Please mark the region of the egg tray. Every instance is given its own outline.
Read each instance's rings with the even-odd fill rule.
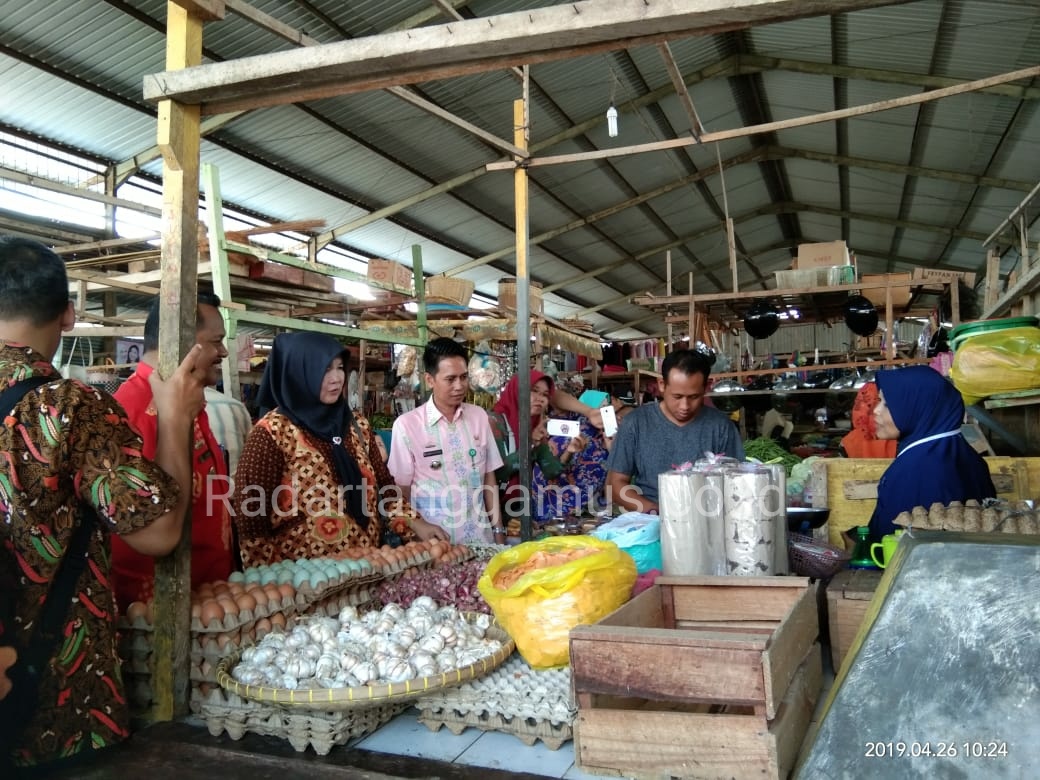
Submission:
[[[468,726],[513,734],[529,745],[539,738],[551,749],[558,749],[562,742],[572,738],[576,710],[572,698],[570,669],[535,670],[516,653],[508,661],[483,678],[468,681],[460,686],[435,692],[419,698],[415,704],[423,712],[420,719],[434,732],[443,725],[456,734]]]
[[[363,607],[368,607],[374,602],[377,583],[369,583],[367,585],[328,596],[311,605],[304,615],[336,618],[342,609],[349,606],[356,607],[360,613]]]
[[[432,555],[429,551],[424,551],[416,555],[410,556],[404,561],[397,561],[392,564],[388,564],[384,566],[379,570],[385,579],[394,580],[398,578],[410,569],[415,568],[422,569],[432,567],[435,562]]]
[[[291,710],[246,699],[216,687],[201,700],[199,712],[211,735],[217,736],[225,732],[234,740],[239,740],[246,732],[286,739],[297,752],[305,752],[309,746],[320,756],[327,755],[334,746],[343,744],[371,733],[408,707],[408,703],[386,702],[365,708],[336,711]]]
[[[308,603],[307,597],[298,592],[294,599],[284,597],[281,602],[273,605],[269,603],[254,610],[243,610],[234,615],[226,615],[218,624],[211,621],[209,625],[203,625],[199,617],[192,618],[190,628],[192,635],[218,634],[239,631],[245,627],[249,627],[258,620],[280,612],[288,619],[293,614],[305,608]],[[117,629],[121,632],[152,634],[155,625],[147,622],[143,617],[137,617],[132,621],[122,616],[117,622]]]
[[[305,586],[298,591],[297,610],[299,614],[313,614],[316,606],[326,604],[344,595],[348,596],[353,593],[362,594],[372,589],[375,585],[385,579],[385,575],[379,570],[368,574],[352,577],[319,589],[315,590]]]
[[[467,728],[474,727],[484,731],[493,731],[513,735],[526,745],[531,747],[540,739],[549,750],[559,750],[563,744],[573,739],[573,726],[569,723],[554,723],[550,721],[517,716],[512,717],[486,712],[470,712],[464,713],[454,709],[422,708],[418,720],[435,733],[443,726],[456,736],[461,735]]]
[[[468,546],[468,552],[461,557],[457,557],[450,561],[446,562],[441,558],[434,561],[434,567],[437,568],[444,566],[461,563],[471,560],[477,556],[477,552],[470,546]]]

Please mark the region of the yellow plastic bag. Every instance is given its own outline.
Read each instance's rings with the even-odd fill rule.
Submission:
[[[963,342],[956,350],[950,376],[968,406],[994,394],[1033,389],[1040,383],[1040,327],[1016,327],[979,334]]]
[[[523,543],[500,552],[490,560],[478,583],[478,589],[493,610],[498,621],[513,638],[522,656],[533,668],[544,669],[566,665],[569,661],[569,631],[573,626],[594,623],[629,600],[637,574],[634,560],[615,544],[588,536],[564,536]],[[555,553],[580,549],[596,549],[596,553],[559,565],[535,569],[524,574],[507,589],[501,590],[494,585],[495,575],[526,562],[537,552]]]

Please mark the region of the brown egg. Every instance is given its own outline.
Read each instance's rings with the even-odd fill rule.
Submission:
[[[258,608],[264,608],[267,606],[269,599],[267,593],[262,586],[255,585],[246,591],[246,594],[253,597]]]
[[[276,586],[283,599],[295,599],[295,590],[291,583],[283,583]]]
[[[199,586],[197,594],[201,602],[214,597],[214,593],[212,585],[207,583]]]
[[[283,597],[278,585],[271,583],[263,587],[263,590],[267,598],[269,605],[280,605]]]
[[[136,601],[129,604],[126,610],[126,618],[132,622],[138,619],[145,619],[147,612],[147,608],[144,602]]]
[[[257,601],[250,593],[242,593],[237,596],[235,600],[237,604],[238,611],[242,612],[247,610],[251,613],[255,611],[257,607]]]
[[[260,618],[253,624],[253,630],[255,638],[259,640],[272,630],[272,623],[270,619],[266,618]]]
[[[272,627],[280,627],[284,628],[286,624],[286,618],[284,614],[280,612],[276,612],[271,614],[268,618]]]
[[[225,612],[221,604],[214,599],[209,599],[201,604],[200,613],[200,618],[204,627],[208,627],[212,624],[219,624],[224,618]]]
[[[223,594],[230,594],[229,584],[224,581],[218,581],[213,583],[212,584],[212,590],[215,596],[219,596]]]
[[[231,595],[235,597],[245,592],[245,586],[240,583],[234,582],[228,584],[228,589]]]
[[[234,616],[237,620],[239,610],[236,600],[228,596],[221,596],[217,598],[217,602],[223,609],[226,616]]]

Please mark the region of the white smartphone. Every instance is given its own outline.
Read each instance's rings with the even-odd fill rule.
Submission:
[[[559,436],[572,438],[579,435],[580,426],[578,422],[570,420],[550,418],[546,424],[547,433],[551,436]]]
[[[600,408],[600,412],[603,425],[603,432],[604,436],[611,437],[616,435],[618,429],[618,425],[615,410],[612,406],[608,405]]]

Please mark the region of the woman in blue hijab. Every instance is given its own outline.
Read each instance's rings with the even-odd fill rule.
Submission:
[[[928,366],[914,366],[879,372],[876,380],[881,399],[874,411],[877,439],[898,439],[896,458],[884,473],[879,483],[877,504],[870,521],[871,538],[877,540],[895,530],[895,517],[918,506],[927,508],[936,502],[946,505],[954,501],[981,500],[997,495],[986,462],[967,442],[960,432],[965,410],[961,396],[952,383]]]

